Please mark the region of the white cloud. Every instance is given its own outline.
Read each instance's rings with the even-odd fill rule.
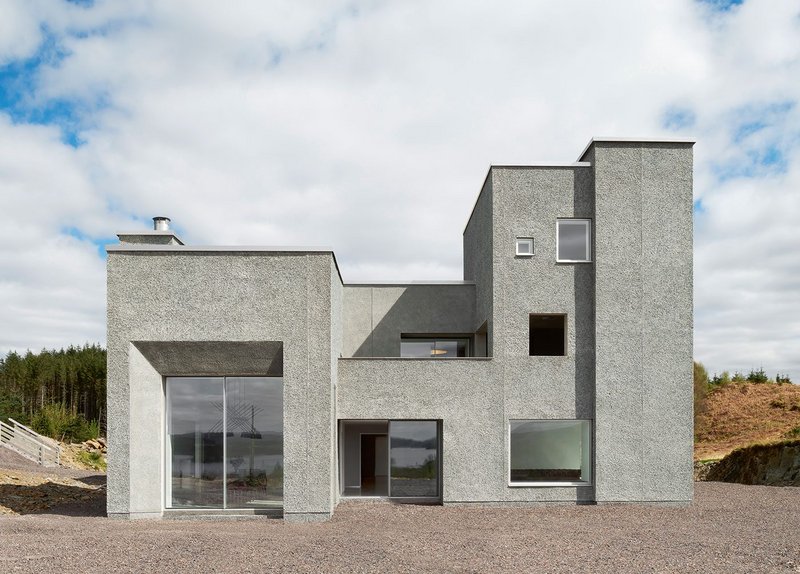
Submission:
[[[695,2],[516,2],[500,6],[477,2],[241,2],[223,6],[209,0],[113,2],[99,0],[89,7],[47,2],[13,4],[14,26],[0,26],[0,60],[30,55],[41,40],[42,24],[56,36],[66,58],[41,70],[32,102],[60,98],[84,104],[82,146],[76,151],[58,142],[53,130],[1,123],[0,139],[28,138],[6,165],[33,161],[32,168],[0,181],[22,207],[0,213],[0,227],[10,222],[29,231],[26,244],[13,244],[22,259],[36,257],[46,244],[65,265],[85,265],[89,280],[71,300],[49,300],[47,285],[32,275],[20,274],[17,313],[78,308],[90,325],[102,321],[102,261],[93,258],[91,242],[57,244],[61,229],[72,226],[94,237],[105,237],[150,215],[169,214],[191,243],[333,245],[346,280],[461,278],[461,233],[489,164],[573,160],[591,135],[664,135],[664,112],[676,106],[692,111],[697,122],[683,131],[696,137],[696,194],[707,210],[697,223],[696,290],[697,312],[696,355],[713,370],[764,365],[768,371],[789,371],[800,381],[800,359],[794,349],[800,337],[800,302],[792,298],[800,272],[790,250],[783,258],[771,256],[770,243],[776,236],[791,241],[797,213],[797,152],[800,129],[796,107],[738,143],[732,137],[746,110],[800,100],[798,5],[791,1],[751,0],[725,14]],[[39,324],[26,337],[7,336],[0,349],[44,344]],[[773,145],[785,162],[761,168],[752,158]],[[720,171],[751,162],[750,176],[719,181]],[[75,328],[58,345],[103,335]],[[19,267],[0,265],[3,280]]]
[[[92,186],[80,157],[82,153],[60,143],[58,128],[11,124],[7,117],[0,115],[0,188],[3,208],[0,214],[0,323],[0,350],[51,347],[105,340],[105,293],[104,262],[98,257],[97,247],[89,240],[81,240],[70,235],[67,230],[80,228],[86,233],[101,231],[107,224],[103,195]],[[123,219],[111,217],[117,225]]]

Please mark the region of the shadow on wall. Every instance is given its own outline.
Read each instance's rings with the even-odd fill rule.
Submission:
[[[371,291],[367,311],[371,328],[358,335],[365,337],[352,357],[400,357],[401,334],[436,335],[459,335],[472,336],[477,328],[474,320],[475,308],[475,285],[420,285],[381,287],[358,287]]]
[[[575,339],[575,418],[595,420],[595,394],[596,390],[595,377],[596,358],[595,331],[595,263],[590,264],[576,264],[574,269]],[[585,190],[593,187],[593,182],[587,182],[576,176],[574,184],[573,195],[574,212],[576,217],[586,217],[594,220],[594,194],[587,194]],[[592,478],[592,486],[579,488],[579,504],[593,504],[595,499],[595,489],[596,479]],[[593,261],[596,253],[594,241],[595,234],[592,228],[592,243],[591,248]],[[591,450],[595,453],[594,440],[595,428],[593,423]],[[593,177],[590,170],[579,170],[586,177]],[[596,476],[594,467],[591,476]],[[581,388],[582,385],[589,388]]]
[[[575,378],[575,408],[576,418],[593,420],[595,409],[594,399],[595,395],[595,264],[574,264]],[[575,217],[594,219],[594,194],[585,191],[593,187],[592,176],[591,170],[579,170],[574,180],[573,193],[573,208]],[[594,241],[594,229],[592,229],[592,239],[591,252],[593,261],[596,252]],[[581,381],[590,388],[579,388]],[[593,161],[590,156],[586,161]]]

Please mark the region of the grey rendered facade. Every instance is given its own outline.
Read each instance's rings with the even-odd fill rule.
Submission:
[[[172,512],[169,492],[176,473],[170,458],[168,382],[178,377],[282,377],[282,513],[286,520],[321,520],[330,517],[353,478],[352,457],[360,455],[362,481],[364,459],[385,448],[376,442],[393,421],[435,421],[437,501],[446,504],[608,503],[613,502],[690,503],[692,494],[692,141],[593,139],[575,164],[491,167],[464,232],[464,281],[400,284],[343,284],[331,249],[185,246],[168,231],[120,234],[121,244],[108,247],[108,514],[117,517],[159,517]],[[584,421],[591,434],[581,447],[590,467],[577,481],[514,481],[510,451],[512,421]],[[590,258],[580,263],[557,262],[557,220],[589,220]],[[541,314],[563,317],[565,343],[562,354],[532,356],[532,317]],[[469,341],[469,356],[449,359],[403,357],[402,341],[458,337]],[[517,255],[517,238],[533,238],[533,256]],[[206,456],[199,446],[188,458]],[[361,435],[360,447],[347,446]]]

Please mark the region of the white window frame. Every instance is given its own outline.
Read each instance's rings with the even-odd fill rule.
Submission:
[[[562,487],[593,486],[594,468],[594,419],[531,419],[533,418],[507,418],[506,432],[506,458],[507,466],[506,470],[507,486],[511,488]],[[584,481],[547,481],[511,482],[511,423],[520,421],[529,422],[561,422],[565,421],[576,422],[587,422],[589,426],[588,439],[590,452],[587,472],[588,476],[588,480]]]
[[[556,222],[556,261],[559,263],[592,263],[592,219],[574,218],[559,218]],[[559,256],[559,227],[562,222],[568,222],[572,223],[577,222],[581,222],[585,224],[586,234],[586,252],[589,258],[579,260],[561,259]]]
[[[519,257],[533,257],[535,248],[534,238],[530,237],[517,237],[515,243],[515,255]],[[519,247],[521,242],[530,242],[530,252],[526,253],[525,252],[521,252]]]

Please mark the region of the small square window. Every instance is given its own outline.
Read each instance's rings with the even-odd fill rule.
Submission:
[[[528,257],[533,256],[534,252],[534,243],[533,238],[516,238],[516,255]]]
[[[557,262],[591,262],[591,220],[587,219],[559,219],[557,222]]]

